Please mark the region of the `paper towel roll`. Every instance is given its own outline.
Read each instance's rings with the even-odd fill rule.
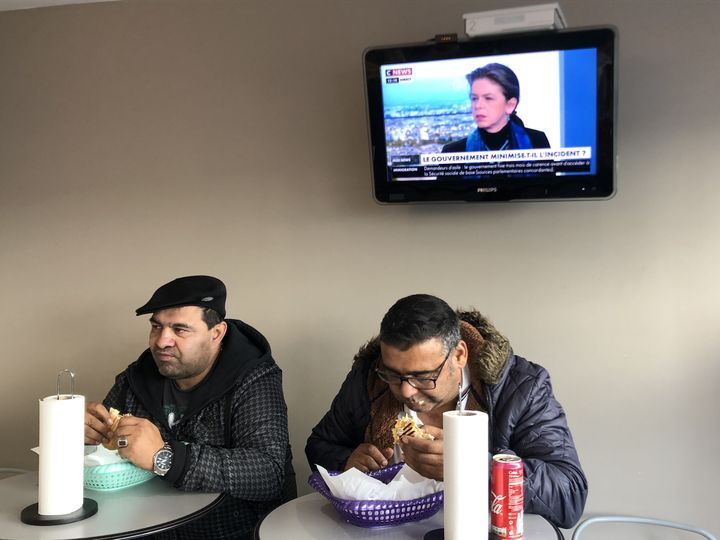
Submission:
[[[84,418],[85,404],[85,396],[61,394],[49,396],[39,400],[40,417],[39,426],[39,445],[40,449],[39,462],[38,508],[39,515],[63,515],[79,510],[83,505]]]
[[[450,411],[443,414],[444,451],[444,540],[460,540],[486,538],[488,529],[488,418],[485,413],[478,411]]]

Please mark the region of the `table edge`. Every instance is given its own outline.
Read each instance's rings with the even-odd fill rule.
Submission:
[[[133,539],[174,529],[208,513],[219,505],[229,495],[220,492],[214,500],[204,507],[180,518],[154,526],[124,532],[98,536],[92,536],[93,540]],[[88,540],[82,537],[72,540]]]
[[[273,511],[270,511],[261,517],[256,524],[253,530],[253,540],[261,540],[260,538],[259,531],[262,524],[265,519]],[[565,540],[564,534],[562,532],[555,524],[550,521],[544,516],[538,514],[534,514],[536,515],[548,523],[552,527],[556,534],[557,540]],[[295,499],[302,497],[303,496],[299,496]]]

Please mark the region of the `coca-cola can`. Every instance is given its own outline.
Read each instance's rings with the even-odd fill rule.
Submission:
[[[523,508],[524,504],[523,481],[523,466],[522,459],[517,456],[508,454],[498,454],[493,457],[491,473],[491,532],[499,538],[510,539],[521,539],[523,535]]]

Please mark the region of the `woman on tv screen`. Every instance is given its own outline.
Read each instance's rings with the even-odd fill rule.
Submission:
[[[473,71],[466,76],[470,87],[471,112],[477,128],[467,137],[444,145],[441,152],[471,152],[493,150],[512,150],[538,148],[549,148],[550,144],[544,132],[526,127],[515,112],[519,101],[520,88],[517,76],[509,67],[498,63],[490,63]]]

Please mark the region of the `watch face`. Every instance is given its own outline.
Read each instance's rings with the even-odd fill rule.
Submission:
[[[167,472],[170,468],[172,463],[173,451],[165,449],[160,449],[162,450],[158,451],[155,457],[155,462],[154,464],[157,471]]]

